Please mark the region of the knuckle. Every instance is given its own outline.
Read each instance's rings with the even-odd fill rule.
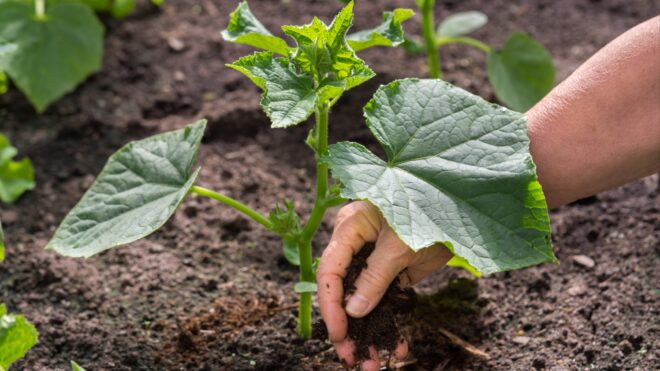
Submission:
[[[368,269],[363,270],[359,278],[361,282],[360,281],[361,287],[364,291],[363,294],[373,294],[378,295],[382,294],[386,290],[390,283],[390,279],[384,274],[376,270],[366,268]]]

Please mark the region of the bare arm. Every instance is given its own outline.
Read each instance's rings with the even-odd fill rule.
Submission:
[[[550,207],[555,207],[598,192],[618,186],[660,170],[660,15],[647,21],[626,32],[598,52],[533,108],[528,113],[532,157],[537,165],[538,175]]]

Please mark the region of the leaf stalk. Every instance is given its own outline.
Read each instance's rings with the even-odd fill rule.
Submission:
[[[36,18],[40,20],[46,19],[45,18],[45,0],[35,0],[35,10]]]
[[[189,192],[202,196],[213,199],[234,209],[242,213],[253,220],[262,225],[269,230],[272,230],[273,226],[272,222],[267,218],[248,206],[232,198],[199,186],[193,186]]]
[[[434,27],[435,23],[434,18],[434,12],[435,0],[422,0],[420,4],[418,1],[422,15],[422,22],[424,41],[428,61],[429,71],[432,78],[442,78],[442,74],[438,52],[436,45],[436,37]]]
[[[487,54],[492,53],[492,48],[488,45],[476,39],[469,37],[458,36],[454,37],[448,36],[442,36],[435,39],[435,43],[436,47],[440,48],[439,47],[451,44],[462,44],[466,45],[471,46],[480,50]]]

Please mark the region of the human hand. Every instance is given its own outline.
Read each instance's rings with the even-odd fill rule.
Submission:
[[[403,287],[411,286],[446,264],[453,254],[442,245],[428,248],[415,252],[405,245],[389,226],[377,208],[367,202],[359,201],[343,207],[338,213],[332,238],[321,258],[317,273],[317,278],[320,310],[327,327],[330,340],[332,341],[341,360],[349,367],[355,366],[354,346],[351,340],[347,338],[347,314],[355,318],[364,317],[377,305],[393,280],[398,276]],[[375,242],[375,248],[367,261],[368,265],[355,282],[356,290],[347,300],[344,308],[343,280],[353,257],[363,246],[366,242]],[[378,370],[380,366],[378,352],[374,349],[370,349],[371,359],[361,362],[362,370]],[[399,359],[405,358],[408,351],[407,342],[402,342],[395,351],[394,356]]]

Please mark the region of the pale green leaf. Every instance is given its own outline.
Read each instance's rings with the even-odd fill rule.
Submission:
[[[545,48],[531,37],[523,33],[514,33],[507,40],[502,50],[492,52],[488,55],[487,66],[489,80],[493,87],[496,94],[499,99],[513,109],[522,112],[527,111],[545,96],[554,87],[555,71],[551,56]]]
[[[465,11],[467,12],[456,13],[445,18],[439,26],[437,31],[437,35],[443,37],[452,37],[463,36],[473,32],[485,25],[488,20],[487,16],[483,13],[478,11]]]
[[[314,112],[317,96],[313,86],[313,81],[310,77],[298,75],[285,58],[274,58],[272,52],[261,52],[240,59],[228,66],[243,73],[264,90],[261,101],[261,105],[272,122],[272,128],[283,128],[295,125],[306,120]]]
[[[294,287],[294,291],[297,293],[316,292],[317,292],[318,288],[317,289],[317,284],[313,282],[306,282],[302,281],[297,283]]]
[[[0,307],[0,369],[8,370],[11,364],[20,359],[38,342],[38,333],[34,326],[21,315],[11,314],[7,314],[6,306],[3,303]]]
[[[388,11],[383,13],[384,22],[372,29],[360,31],[347,36],[348,43],[355,51],[359,51],[365,49],[376,46],[397,46],[401,44],[405,41],[404,32],[402,23],[410,18],[414,15],[414,11],[410,9],[396,9],[391,12]]]
[[[130,143],[112,155],[96,180],[81,200],[69,213],[63,221],[46,247],[66,256],[77,257],[89,257],[111,248],[127,244],[147,236],[163,226],[186,196],[196,180],[199,169],[191,173],[206,125],[206,120],[200,120],[183,129],[157,135],[138,141]]]
[[[289,263],[295,266],[300,266],[300,260],[299,249],[297,241],[285,238],[283,238],[283,252],[284,256]]]
[[[100,69],[103,43],[103,27],[89,7],[82,4],[69,2],[58,2],[47,7],[45,18],[39,19],[35,16],[34,5],[11,1],[0,3],[0,40],[17,45],[18,49],[1,68],[10,76],[18,88],[23,92],[38,111],[43,111],[50,104],[72,90],[92,73]]]
[[[221,32],[222,36],[225,40],[248,45],[273,52],[285,56],[289,54],[290,49],[284,40],[273,35],[251,12],[247,2],[243,1],[238,6],[235,11],[231,13],[229,23],[226,29]]]
[[[34,170],[31,161],[26,158],[20,161],[15,161],[11,160],[17,155],[17,150],[11,145],[9,141],[4,135],[0,134],[0,201],[8,203],[13,203],[25,192],[34,188],[36,184],[34,180]]]
[[[368,200],[378,207],[389,224],[406,244],[416,251],[442,242],[479,272],[490,273],[521,268],[548,261],[555,261],[550,242],[550,229],[546,204],[529,151],[526,118],[521,114],[493,104],[440,80],[420,80],[410,79],[395,82],[380,88],[365,108],[366,123],[386,152],[388,160],[384,161],[359,144],[347,142],[332,145],[326,159],[334,175],[342,184],[342,197]]]
[[[74,361],[72,359],[71,363],[71,367],[72,371],[87,371],[84,368],[79,365]]]

